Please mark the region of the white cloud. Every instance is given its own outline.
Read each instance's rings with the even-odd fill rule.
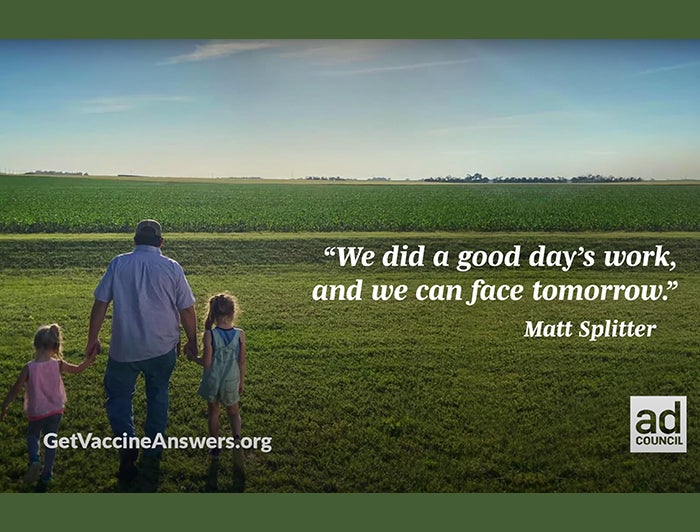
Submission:
[[[190,101],[190,98],[179,96],[153,95],[129,95],[125,96],[120,96],[96,98],[81,102],[81,111],[86,114],[92,114],[115,113],[129,111],[154,103],[173,102],[183,102]]]
[[[270,48],[279,46],[280,44],[274,41],[214,41],[203,44],[199,44],[195,45],[195,50],[191,52],[171,57],[166,60],[163,64],[174,64],[186,62],[195,62],[219,59],[225,57],[248,51]]]
[[[528,124],[535,122],[560,120],[563,121],[587,119],[596,118],[600,116],[598,112],[592,110],[582,109],[573,109],[569,110],[560,110],[538,111],[530,113],[520,113],[503,116],[494,117],[494,120]]]
[[[334,71],[331,73],[339,75],[355,75],[368,74],[380,72],[413,70],[420,69],[468,63],[476,60],[472,58],[469,59],[453,60],[429,62],[407,64],[365,68],[363,69],[352,70]]]
[[[700,65],[700,61],[695,61],[691,62],[688,62],[654,68],[638,72],[637,75],[641,76],[655,74],[657,73],[671,71],[699,67]]]
[[[484,117],[475,117],[472,122],[462,125],[439,127],[427,130],[425,133],[431,136],[453,136],[476,130],[492,130],[516,128],[523,128],[544,127],[556,125],[576,124],[585,121],[602,121],[602,115],[597,111],[582,109],[573,110],[557,110]]]
[[[492,119],[477,119],[474,123],[461,126],[443,127],[426,130],[426,135],[437,137],[446,137],[463,135],[465,133],[475,130],[495,130],[515,128],[520,127],[520,124],[512,123],[506,120]]]
[[[365,61],[373,60],[383,51],[396,44],[396,41],[384,40],[338,40],[334,41],[318,40],[303,41],[288,41],[291,46],[292,50],[280,54],[280,57],[301,58],[310,60],[312,64],[324,66],[344,64]]]

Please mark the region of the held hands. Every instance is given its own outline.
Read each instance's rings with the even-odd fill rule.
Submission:
[[[198,348],[196,339],[189,339],[185,345],[184,351],[189,361],[197,361],[198,355]]]
[[[86,356],[86,360],[85,361],[86,367],[91,365],[95,362],[99,349],[98,350],[94,350],[89,354]]]
[[[101,352],[101,345],[99,339],[92,341],[88,341],[85,350],[85,355],[86,359],[92,359],[92,363],[97,355]]]
[[[101,349],[101,345],[98,339],[93,341],[88,341],[85,350],[85,358],[81,364],[77,367],[77,371],[69,371],[72,373],[80,373],[86,369],[94,363],[98,354],[100,353]]]

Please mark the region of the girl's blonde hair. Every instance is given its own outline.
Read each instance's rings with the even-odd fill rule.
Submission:
[[[207,315],[204,323],[205,330],[209,330],[217,319],[224,317],[229,317],[233,320],[235,317],[237,310],[237,301],[235,297],[228,292],[222,292],[209,298]]]
[[[51,350],[53,358],[62,359],[63,341],[63,336],[62,331],[59,325],[55,323],[43,326],[38,329],[34,337],[34,348]]]

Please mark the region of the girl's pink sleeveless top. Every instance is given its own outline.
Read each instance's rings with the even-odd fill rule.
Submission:
[[[63,413],[66,400],[66,394],[60,371],[60,362],[54,359],[42,362],[28,362],[28,379],[24,399],[24,410],[29,420],[31,421]]]

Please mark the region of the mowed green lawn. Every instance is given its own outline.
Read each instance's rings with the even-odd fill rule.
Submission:
[[[697,234],[376,234],[337,234],[299,235],[167,235],[165,253],[182,263],[200,305],[210,294],[226,289],[237,295],[244,310],[239,323],[248,337],[248,379],[242,409],[244,435],[272,437],[271,452],[247,451],[247,491],[436,492],[490,492],[697,491],[700,487],[698,404],[700,400],[700,376],[696,321],[700,287]],[[31,340],[37,325],[57,320],[65,329],[67,360],[81,361],[93,289],[112,255],[131,250],[130,235],[0,236],[0,387],[4,393],[32,353]],[[679,265],[673,273],[660,268],[588,269],[479,269],[461,273],[451,268],[343,268],[322,253],[327,246],[354,245],[382,251],[394,244],[426,245],[428,250],[507,249],[518,243],[529,251],[544,243],[552,249],[648,249],[663,243]],[[470,307],[459,301],[372,302],[366,287],[364,301],[313,301],[310,293],[317,283],[348,284],[359,278],[370,284],[405,283],[413,290],[420,284],[461,284],[467,289],[477,277],[497,284],[568,283],[680,283],[665,302],[534,302],[528,297],[516,302],[486,302]],[[686,395],[688,399],[688,454],[630,454],[629,449],[629,397],[633,395]],[[61,430],[66,436],[76,432],[111,435],[103,406],[102,378],[107,357],[103,356],[85,374],[65,377],[69,400]],[[116,451],[60,449],[53,492],[109,492],[115,490]],[[651,338],[588,340],[584,338],[523,338],[525,320],[595,320],[618,319],[659,325]],[[196,394],[200,367],[180,358],[172,380],[170,436],[206,436],[206,404]],[[22,491],[21,479],[26,467],[25,420],[18,400],[0,429],[0,491]],[[166,450],[160,490],[166,492],[205,492],[208,461],[205,450]],[[229,457],[224,457],[218,489],[231,490]],[[136,401],[137,422],[144,422],[142,383]],[[106,348],[109,339],[107,323],[102,336]]]

